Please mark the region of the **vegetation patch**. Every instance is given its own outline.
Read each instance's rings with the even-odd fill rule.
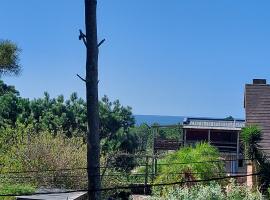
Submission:
[[[13,194],[19,195],[26,194],[30,194],[34,192],[35,192],[36,188],[34,186],[27,184],[10,184],[6,183],[4,184],[0,184],[0,194],[4,195]],[[15,199],[15,197],[9,196],[5,197],[0,197],[0,199],[5,200],[11,200]]]

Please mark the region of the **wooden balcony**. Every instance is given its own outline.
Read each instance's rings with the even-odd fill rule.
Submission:
[[[178,150],[182,145],[182,141],[181,141],[174,139],[164,139],[156,138],[154,141],[154,148],[155,152],[157,150]]]

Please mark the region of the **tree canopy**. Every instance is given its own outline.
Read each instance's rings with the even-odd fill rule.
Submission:
[[[65,100],[64,96],[60,95],[54,98],[50,97],[49,93],[45,92],[43,97],[30,100],[26,98],[22,98],[17,90],[12,86],[7,85],[2,81],[0,79],[0,122],[3,127],[8,126],[15,127],[16,122],[22,123],[26,126],[31,124],[33,128],[33,132],[37,134],[41,131],[48,131],[53,135],[62,134],[68,137],[79,136],[85,137],[87,129],[86,116],[86,103],[84,99],[78,97],[77,93],[72,93],[69,99]],[[101,134],[100,137],[107,146],[103,148],[104,151],[117,148],[124,151],[131,151],[130,149],[129,142],[125,141],[126,138],[133,139],[130,135],[130,128],[134,127],[135,121],[132,113],[132,109],[128,106],[126,107],[122,105],[118,99],[112,103],[106,95],[99,101],[100,123],[100,130]],[[118,144],[120,140],[122,143]]]
[[[16,44],[8,40],[1,40],[0,43],[0,76],[4,74],[14,75],[18,75],[20,73],[21,69],[21,67],[19,63],[20,59],[19,58],[19,54],[20,50]]]

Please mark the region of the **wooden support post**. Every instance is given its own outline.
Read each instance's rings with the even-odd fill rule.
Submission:
[[[236,160],[237,160],[236,167],[236,172],[238,172],[239,164],[239,159],[240,145],[240,139],[239,135],[240,135],[238,130],[237,135],[237,145]]]
[[[184,146],[186,146],[186,137],[187,131],[188,130],[184,129],[184,134],[183,135],[184,139],[183,137]]]
[[[156,135],[157,130],[158,129],[154,127],[152,130],[152,138],[153,136],[152,141],[153,139],[152,148],[152,155],[156,154],[155,153],[155,141],[156,137],[157,133]]]
[[[211,144],[211,130],[209,128],[208,133],[208,143]]]
[[[154,163],[155,165],[154,167],[155,169],[154,168],[155,176],[159,173],[156,172],[158,171],[157,168],[157,155],[155,155],[155,159]]]
[[[154,173],[155,167],[155,156],[152,156],[151,170],[151,181],[152,185],[154,183],[155,171]]]
[[[149,162],[148,164],[149,160],[149,158],[150,157],[146,156],[146,160],[145,171],[145,176],[144,191],[145,196],[148,192],[148,186],[147,188],[148,180],[148,166]]]

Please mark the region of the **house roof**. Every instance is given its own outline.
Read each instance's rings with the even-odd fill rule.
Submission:
[[[185,118],[183,122],[183,128],[188,129],[207,129],[226,130],[241,130],[245,125],[245,120],[237,119],[232,120],[232,119],[213,118]]]

